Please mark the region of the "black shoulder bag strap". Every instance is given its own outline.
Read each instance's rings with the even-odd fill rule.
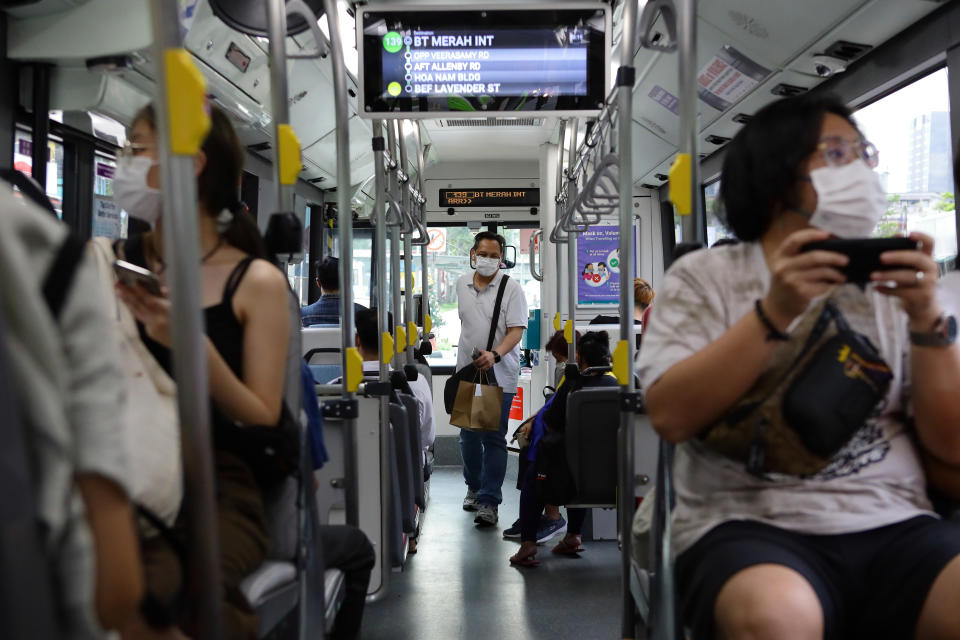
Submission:
[[[495,336],[501,310],[502,302],[509,276],[503,274],[499,287],[495,303],[486,350],[491,352],[493,349]]]
[[[67,298],[77,268],[83,258],[86,243],[71,231],[66,237],[47,272],[42,287],[42,294],[54,318],[58,319]]]

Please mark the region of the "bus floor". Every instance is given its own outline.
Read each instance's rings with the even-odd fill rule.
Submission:
[[[563,639],[592,640],[619,637],[620,603],[619,589],[620,557],[616,541],[584,541],[585,552],[577,559],[554,555],[550,552],[558,537],[539,547],[539,568],[513,568],[507,560],[520,547],[518,541],[502,539],[502,532],[517,518],[519,497],[515,476],[504,481],[504,500],[499,509],[500,524],[496,528],[480,529],[473,523],[474,515],[463,511],[461,504],[465,491],[460,467],[443,467],[436,469],[431,479],[431,495],[422,530],[418,553],[409,557],[403,572],[392,572],[388,591],[382,600],[366,605],[362,636],[363,640],[420,640]]]

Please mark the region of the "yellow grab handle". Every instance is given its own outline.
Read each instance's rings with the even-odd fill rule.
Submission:
[[[407,345],[407,337],[405,329],[401,326],[397,326],[395,329],[396,339],[396,353],[402,353],[406,349]]]
[[[424,321],[424,332],[425,336],[431,332],[433,324],[432,323],[432,318],[430,314],[426,314]]]
[[[564,325],[564,338],[568,344],[572,344],[574,336],[574,324],[572,319],[567,319]]]
[[[302,168],[301,146],[297,137],[290,124],[279,124],[277,130],[277,154],[280,170],[280,180],[283,185],[294,185]]]
[[[553,320],[553,324],[554,330],[555,332],[560,330],[561,326],[560,319],[560,313],[556,312],[554,317]]]
[[[350,392],[356,392],[363,377],[363,373],[362,369],[363,361],[359,352],[355,347],[351,347],[346,350],[345,358],[346,362],[346,374],[347,390]]]
[[[629,351],[629,346],[627,340],[620,340],[617,345],[614,351],[613,356],[612,372],[617,379],[620,385],[627,386],[629,379],[630,362]]]
[[[203,75],[194,63],[190,54],[184,49],[167,49],[164,53],[166,80],[167,106],[170,130],[170,145],[172,154],[193,156],[197,154],[211,126],[210,116],[206,108],[206,84]]]
[[[676,157],[669,171],[669,199],[674,204],[679,215],[690,215],[692,211],[692,162],[690,154],[680,153]]]
[[[418,332],[417,325],[412,321],[408,323],[407,328],[408,338],[411,345],[413,345],[416,341],[418,336]]]
[[[382,334],[381,349],[380,355],[381,357],[381,362],[389,365],[394,353],[394,340],[389,332],[385,332]]]

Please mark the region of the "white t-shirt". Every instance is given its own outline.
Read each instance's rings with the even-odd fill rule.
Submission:
[[[474,271],[461,275],[456,284],[461,331],[458,346],[457,370],[472,362],[471,355],[474,349],[486,350],[498,290],[504,273],[499,270],[492,281],[482,290],[478,290],[474,282]],[[524,292],[517,279],[511,278],[507,282],[501,305],[501,310],[492,347],[496,348],[503,340],[509,328],[527,327],[528,311]],[[501,357],[501,361],[493,366],[498,385],[502,387],[505,393],[516,393],[519,375],[520,347],[519,342],[511,351]]]
[[[418,403],[420,422],[421,446],[425,452],[435,441],[435,425],[433,411],[432,393],[424,375],[418,375],[417,380],[408,382]],[[379,376],[379,361],[363,361],[363,372],[365,376]]]
[[[925,490],[925,478],[907,419],[910,399],[908,321],[895,300],[853,285],[843,285],[832,296],[852,328],[871,339],[895,374],[885,402],[823,470],[809,478],[774,474],[764,480],[748,474],[743,464],[707,449],[697,437],[677,446],[674,473],[678,500],[673,518],[675,553],[681,553],[711,529],[725,521],[748,519],[808,534],[839,534],[871,529],[932,512]],[[674,264],[666,275],[643,340],[638,371],[643,389],[648,389],[671,367],[705,348],[753,310],[755,300],[766,295],[771,277],[759,243],[744,243],[691,253]]]

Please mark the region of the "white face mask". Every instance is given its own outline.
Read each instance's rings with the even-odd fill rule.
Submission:
[[[482,276],[489,277],[495,274],[499,268],[500,263],[499,259],[483,257],[476,257],[476,271]]]
[[[818,197],[817,206],[810,218],[810,224],[842,238],[868,238],[888,206],[885,192],[876,173],[861,159],[842,166],[827,166],[810,171],[810,179]]]
[[[152,166],[156,164],[152,158],[144,156],[119,158],[113,182],[114,202],[131,216],[141,219],[154,226],[159,218],[162,210],[161,190],[150,187],[147,183],[147,175]]]

